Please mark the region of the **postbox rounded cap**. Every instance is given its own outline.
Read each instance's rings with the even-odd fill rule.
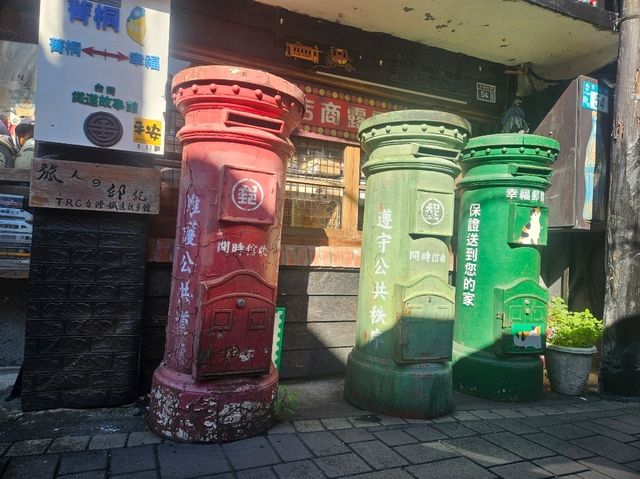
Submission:
[[[559,144],[557,140],[539,135],[511,133],[496,134],[488,135],[472,138],[468,142],[463,153],[464,154],[473,149],[477,150],[489,148],[496,148],[520,146],[527,148],[543,148],[547,150],[555,150],[556,153],[559,149]]]
[[[465,131],[467,134],[471,132],[471,126],[469,122],[463,118],[457,115],[445,112],[433,110],[401,110],[378,114],[363,121],[360,125],[358,135],[362,136],[363,132],[372,128],[401,123],[405,123],[414,125],[429,124],[429,125],[440,124],[447,125]]]
[[[295,85],[279,77],[266,72],[259,70],[235,66],[210,65],[211,66],[201,66],[189,68],[182,70],[175,75],[172,82],[172,90],[175,90],[180,84],[197,82],[208,83],[223,82],[243,84],[247,86],[259,88],[267,88],[289,96],[298,102],[304,107],[304,93]]]

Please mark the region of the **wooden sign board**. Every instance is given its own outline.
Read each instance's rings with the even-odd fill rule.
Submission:
[[[31,174],[29,206],[62,209],[102,211],[135,214],[159,214],[160,171],[150,168],[145,168],[67,161],[43,158],[34,158]]]

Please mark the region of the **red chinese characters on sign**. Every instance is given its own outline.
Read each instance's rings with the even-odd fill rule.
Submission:
[[[362,121],[376,114],[390,111],[406,109],[406,106],[376,98],[332,89],[310,84],[297,84],[305,93],[305,113],[300,127],[302,131],[319,135],[351,141],[357,141],[357,132]]]

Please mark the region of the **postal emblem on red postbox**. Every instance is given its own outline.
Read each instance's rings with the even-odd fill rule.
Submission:
[[[273,224],[275,216],[276,177],[274,173],[226,166],[224,172],[221,206],[221,220],[265,224]]]

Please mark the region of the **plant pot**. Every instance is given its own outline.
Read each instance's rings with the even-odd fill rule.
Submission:
[[[587,388],[588,380],[592,364],[593,356],[597,351],[595,346],[587,348],[566,347],[551,344],[547,344],[545,354],[545,363],[551,387],[555,391],[562,394],[571,395],[580,395],[585,393]]]

